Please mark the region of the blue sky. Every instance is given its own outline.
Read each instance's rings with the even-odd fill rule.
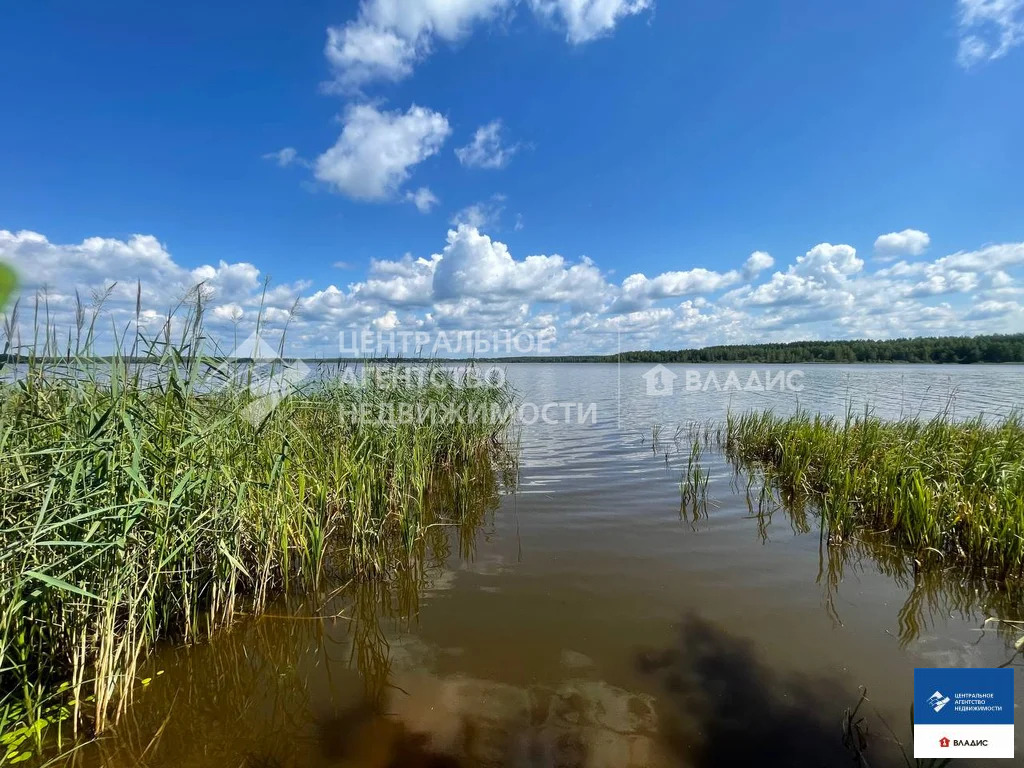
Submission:
[[[1023,330],[1024,258],[1024,142],[1024,0],[946,0],[852,3],[613,0],[367,0],[288,6],[257,2],[154,4],[38,2],[5,10],[0,60],[8,106],[0,133],[0,259],[15,264],[27,295],[46,287],[56,312],[69,311],[72,292],[119,282],[106,310],[121,322],[140,278],[155,317],[197,280],[206,281],[213,323],[252,324],[262,278],[272,276],[277,319],[298,307],[293,338],[297,351],[332,353],[341,328],[549,328],[558,335],[560,352],[607,350],[621,332],[630,347],[690,347],[710,343]]]

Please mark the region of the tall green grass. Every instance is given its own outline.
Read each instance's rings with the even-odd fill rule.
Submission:
[[[788,418],[765,412],[728,417],[726,450],[736,461],[760,465],[768,483],[779,490],[787,502],[799,506],[810,500],[818,509],[830,540],[837,542],[849,537],[859,526],[885,532],[893,541],[913,552],[919,561],[936,560],[996,569],[1000,577],[1024,573],[1024,422],[1016,415],[992,424],[979,419],[957,422],[943,415],[930,420],[908,419],[887,422],[868,415],[840,419],[803,413]]]
[[[25,364],[0,387],[0,734],[58,719],[99,731],[129,704],[139,665],[160,639],[200,640],[242,613],[258,612],[281,591],[316,588],[328,573],[381,577],[403,567],[404,559],[434,526],[459,522],[460,508],[445,510],[442,518],[428,502],[436,486],[478,469],[501,441],[509,416],[510,393],[503,387],[468,383],[439,369],[420,386],[395,376],[314,375],[286,397],[267,400],[254,385],[254,366],[211,356],[199,295],[170,316],[157,339],[138,333],[118,341],[113,358],[98,365],[92,356],[96,321],[80,308],[72,335],[60,337],[48,327],[44,307],[36,306],[36,336],[22,353]],[[402,408],[419,414],[413,421],[389,418]],[[24,753],[0,746],[0,764]]]

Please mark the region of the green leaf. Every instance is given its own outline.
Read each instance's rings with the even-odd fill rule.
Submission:
[[[98,600],[102,600],[101,598],[91,593],[64,580],[31,570],[25,570],[24,575],[30,577],[50,586],[57,589],[74,593],[86,597]]]
[[[0,264],[0,309],[1,311],[16,287],[16,278],[14,272],[7,266]]]

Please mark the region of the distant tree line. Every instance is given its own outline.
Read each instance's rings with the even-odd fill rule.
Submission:
[[[931,337],[882,340],[801,341],[797,342],[715,346],[697,349],[624,352],[618,355],[592,356],[566,356],[546,358],[516,358],[521,361],[544,362],[584,362],[695,363],[944,363],[960,364],[981,363],[1024,363],[1024,333],[1018,334],[965,337]]]
[[[999,335],[930,337],[877,340],[801,341],[796,342],[714,346],[697,349],[632,351],[608,355],[529,356],[523,357],[475,358],[480,362],[630,362],[654,364],[663,363],[756,363],[775,364],[798,363],[937,363],[960,364],[985,363],[1024,363],[1024,333]],[[368,358],[303,358],[307,362],[330,363],[345,363],[368,362]],[[0,354],[0,364],[24,362],[27,358]],[[465,362],[465,359],[434,358],[441,362]],[[129,362],[153,362],[148,358],[131,358]],[[415,362],[419,358],[405,358],[403,362]],[[289,362],[298,359],[286,357]]]

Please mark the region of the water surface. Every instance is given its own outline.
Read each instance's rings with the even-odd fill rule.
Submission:
[[[197,648],[161,650],[127,719],[77,757],[82,765],[216,766],[475,765],[851,765],[841,737],[844,714],[867,691],[863,708],[872,765],[902,764],[897,740],[911,753],[909,713],[914,666],[996,666],[1012,658],[1012,636],[982,626],[986,617],[1021,618],[1022,595],[956,571],[919,573],[902,553],[868,536],[840,549],[822,542],[814,517],[758,507],[757,490],[710,445],[700,461],[711,474],[707,515],[680,509],[679,481],[690,454],[694,425],[720,422],[727,413],[752,409],[872,412],[886,418],[936,415],[998,417],[1024,405],[1024,366],[805,366],[800,391],[686,390],[686,371],[741,374],[792,371],[780,366],[668,366],[678,377],[673,395],[648,396],[645,365],[508,365],[508,376],[525,402],[586,403],[594,419],[523,426],[516,490],[484,483],[478,528],[426,549],[421,565],[392,584],[351,586],[280,605]]]

